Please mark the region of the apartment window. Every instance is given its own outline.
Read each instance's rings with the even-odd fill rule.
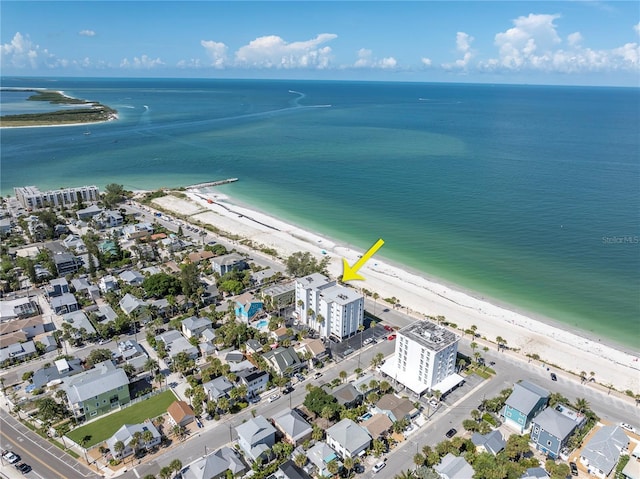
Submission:
[[[97,411],[92,411],[90,414],[91,417],[93,417],[97,415]]]

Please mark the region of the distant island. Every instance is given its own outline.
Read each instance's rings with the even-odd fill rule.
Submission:
[[[0,127],[54,126],[103,122],[117,119],[117,111],[107,106],[97,102],[74,98],[64,95],[61,91],[43,90],[36,90],[26,89],[21,91],[32,91],[35,93],[27,99],[30,101],[45,101],[53,104],[76,105],[83,105],[83,108],[71,109],[66,109],[49,112],[7,115],[0,117]],[[7,91],[9,90],[3,89],[0,91]],[[16,91],[14,88],[10,91]]]

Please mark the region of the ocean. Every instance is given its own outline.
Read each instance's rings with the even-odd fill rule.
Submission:
[[[367,82],[165,79],[2,78],[3,87],[40,87],[61,90],[71,96],[100,102],[118,110],[119,121],[85,127],[1,129],[0,185],[2,195],[12,194],[13,186],[36,185],[42,189],[93,184],[121,183],[126,189],[155,189],[237,177],[239,182],[218,188],[244,204],[363,250],[382,237],[386,243],[377,256],[525,311],[553,319],[573,329],[638,350],[640,318],[640,89],[623,88]],[[26,100],[18,93],[2,91],[2,114],[14,113]]]

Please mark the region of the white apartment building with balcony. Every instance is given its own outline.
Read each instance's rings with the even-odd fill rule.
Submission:
[[[317,330],[322,337],[328,337],[332,335],[340,340],[357,332],[364,319],[364,297],[355,290],[336,284],[336,280],[330,280],[322,274],[316,273],[297,279],[295,287],[296,305],[300,321],[306,324],[313,329]]]
[[[86,186],[60,189],[41,192],[37,186],[14,187],[14,191],[16,198],[23,207],[28,211],[49,207],[66,207],[76,205],[79,199],[85,203],[90,203],[99,201],[100,197],[98,186]]]
[[[444,394],[462,382],[463,378],[455,373],[458,342],[460,337],[454,333],[429,321],[424,320],[413,323],[397,331],[395,353],[387,359],[381,368],[382,372],[405,386],[413,392],[418,395],[428,390],[433,391],[437,390]]]

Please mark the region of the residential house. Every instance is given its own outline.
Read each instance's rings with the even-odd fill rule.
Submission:
[[[277,479],[311,479],[311,476],[303,469],[299,467],[291,460],[288,460],[281,464],[275,475]]]
[[[584,446],[580,454],[580,461],[587,469],[589,473],[603,479],[609,476],[619,460],[622,452],[628,447],[629,439],[622,429],[618,425],[602,426]]]
[[[61,295],[50,298],[49,302],[51,307],[55,314],[61,315],[79,310],[80,308],[74,295],[70,293],[64,293]]]
[[[33,341],[28,339],[28,341],[14,338],[13,342],[11,339],[16,333],[12,335],[6,335],[0,343],[0,364],[13,363],[37,356],[37,350]],[[25,333],[19,333],[23,335]]]
[[[88,299],[94,301],[100,297],[100,290],[98,286],[92,283],[85,278],[75,278],[71,281],[74,291],[83,295]]]
[[[531,441],[535,444],[536,448],[551,458],[556,460],[560,455],[560,451],[565,447],[574,431],[585,421],[584,415],[580,415],[568,408],[559,405],[555,408],[546,408],[532,420],[531,437]]]
[[[224,376],[219,376],[212,380],[203,384],[204,391],[207,393],[208,400],[212,401],[216,401],[222,397],[229,397],[229,392],[233,389],[234,385]]]
[[[331,448],[328,444],[322,441],[317,441],[312,447],[307,450],[307,457],[309,460],[316,468],[320,477],[330,477],[332,476],[327,467],[330,462],[337,461],[341,464],[335,450]]]
[[[201,285],[203,286],[204,290],[200,298],[205,306],[209,305],[214,304],[218,301],[220,295],[217,287],[215,284],[211,284],[206,282],[202,282]]]
[[[255,461],[259,461],[267,454],[269,450],[275,443],[275,437],[276,429],[262,416],[260,415],[250,419],[236,427],[236,431],[239,445],[246,455]]]
[[[401,383],[414,393],[420,395],[428,390],[432,391],[437,390],[445,394],[459,384],[465,379],[456,373],[456,361],[458,344],[460,336],[430,321],[422,320],[407,325],[396,332],[395,351],[393,355],[387,358],[381,369],[383,373]]]
[[[235,313],[238,320],[248,323],[256,319],[257,315],[263,311],[263,302],[254,297],[253,293],[246,292],[236,298],[236,302]]]
[[[124,363],[131,364],[134,368],[136,373],[143,372],[145,364],[149,357],[140,344],[133,340],[119,341],[118,346],[116,351],[112,352],[112,359],[119,363]]]
[[[262,356],[270,367],[279,375],[291,375],[303,369],[304,363],[299,358],[295,350],[291,347],[286,348],[282,347],[277,348],[263,354]]]
[[[76,418],[90,419],[98,415],[103,414],[130,401],[129,382],[127,375],[121,368],[117,369],[110,360],[95,365],[92,369],[64,379],[61,388],[66,392],[69,405],[72,412]]]
[[[247,386],[247,393],[248,397],[257,395],[267,389],[269,377],[269,373],[265,371],[262,371],[256,368],[246,369],[237,373],[237,375],[242,385]]]
[[[73,251],[78,254],[83,254],[87,252],[86,246],[82,239],[77,235],[71,234],[67,236],[62,240],[62,245],[69,250]]]
[[[76,211],[76,215],[78,220],[85,221],[89,220],[95,216],[103,211],[98,205],[92,204],[86,208],[80,209]]]
[[[183,320],[181,324],[182,333],[188,338],[199,337],[204,330],[211,327],[213,323],[211,320],[205,317],[200,317],[192,316]]]
[[[222,276],[228,272],[235,270],[242,271],[248,267],[245,259],[241,256],[235,253],[230,253],[230,254],[218,256],[211,259],[211,264],[214,272],[215,272]]]
[[[186,402],[179,400],[172,402],[167,411],[169,421],[172,425],[185,426],[189,424],[195,420],[195,414],[192,408]]]
[[[209,260],[214,257],[214,253],[210,251],[206,250],[202,250],[202,251],[193,252],[188,254],[188,262],[194,263],[197,264],[201,262],[202,261]]]
[[[393,426],[393,423],[389,417],[385,414],[380,413],[376,413],[369,418],[359,424],[366,429],[370,436],[374,439],[378,439],[387,435],[391,430]]]
[[[138,424],[125,424],[118,429],[115,434],[105,441],[114,459],[122,459],[130,455],[134,454],[136,450],[145,449],[150,449],[160,444],[161,440],[161,435],[151,421]],[[147,431],[151,431],[153,438],[146,443],[142,437],[141,442],[132,447],[132,441],[135,433],[139,433],[143,434]],[[122,451],[117,452],[115,445],[119,441],[123,443],[125,447]]]
[[[99,229],[112,228],[117,227],[122,225],[124,221],[123,217],[118,211],[110,210],[105,210],[93,216],[92,220],[96,225]]]
[[[5,238],[10,235],[11,232],[13,227],[13,222],[11,218],[0,218],[0,237]]]
[[[251,273],[251,281],[254,285],[259,286],[267,283],[278,273],[272,269],[268,267],[265,269],[261,270]]]
[[[170,330],[156,336],[156,341],[162,341],[165,345],[165,349],[168,355],[168,357],[164,359],[169,365],[177,355],[182,352],[186,353],[191,359],[196,359],[198,356],[198,349],[189,342],[179,331],[174,330]]]
[[[295,335],[289,333],[292,331],[287,329],[289,328],[284,327],[280,327],[270,332],[271,337],[278,343],[279,343],[287,339],[295,339]]]
[[[262,289],[261,294],[262,300],[266,303],[270,303],[274,309],[279,310],[294,303],[295,299],[295,281],[289,281],[287,282],[275,284]]]
[[[144,276],[138,272],[133,270],[127,270],[119,273],[119,278],[125,283],[132,286],[141,286],[144,281]]]
[[[294,410],[287,408],[275,414],[272,419],[274,425],[283,435],[286,441],[296,446],[311,438],[311,435],[313,430],[310,424],[302,418],[300,414]]]
[[[401,398],[389,393],[381,397],[376,404],[375,409],[376,411],[387,415],[392,422],[396,422],[406,418],[410,420],[418,414],[419,410],[415,407],[411,401],[406,398]]]
[[[514,385],[513,391],[507,400],[503,412],[505,424],[516,430],[521,434],[528,430],[532,419],[545,408],[549,397],[549,392],[533,383],[524,380]]]
[[[463,457],[456,457],[451,453],[449,453],[442,458],[440,463],[434,466],[434,470],[439,473],[442,479],[469,479],[474,477],[474,470],[466,461]]]
[[[239,477],[248,469],[237,453],[231,448],[224,446],[216,451],[197,460],[182,469],[178,477],[182,479],[222,479],[228,477],[228,470],[233,477]]]
[[[326,443],[344,458],[349,457],[355,458],[356,456],[360,455],[369,448],[372,439],[367,430],[350,419],[346,418],[326,430]]]
[[[0,337],[19,331],[25,334],[25,339],[31,339],[38,335],[45,333],[45,327],[42,316],[37,316],[35,317],[20,319],[16,319],[2,323],[0,323]]]
[[[122,229],[122,233],[125,238],[129,240],[141,239],[152,234],[154,230],[153,226],[149,223],[140,223],[132,225],[129,224],[124,226]]]
[[[245,346],[246,353],[249,355],[255,354],[259,354],[263,352],[263,346],[258,340],[252,339],[250,339],[246,341]]]
[[[548,479],[550,476],[544,468],[540,467],[536,467],[532,468],[528,468],[520,478],[521,479]]]
[[[69,285],[66,278],[56,278],[49,281],[49,284],[45,288],[46,293],[48,298],[58,297],[66,293],[70,293]]]
[[[84,265],[82,259],[71,254],[59,252],[52,255],[53,260],[55,265],[58,276],[63,276],[74,273],[80,270]]]
[[[626,465],[621,471],[622,479],[640,479],[640,445],[638,443],[630,455],[630,459]]]
[[[352,385],[366,397],[369,393],[374,391],[374,388],[371,387],[371,381],[375,380],[374,386],[377,382],[377,379],[372,372],[366,372],[359,377],[352,381]]]
[[[9,300],[0,301],[0,321],[3,322],[16,319],[17,318],[21,319],[31,317],[40,314],[40,309],[36,300],[37,298],[27,296],[26,297]]]
[[[107,275],[99,279],[98,285],[102,293],[105,294],[110,291],[114,291],[119,289],[117,280],[113,275]]]
[[[95,313],[99,322],[102,323],[106,323],[115,320],[117,317],[117,315],[113,309],[109,304],[102,304],[98,305],[98,309]]]
[[[501,432],[497,429],[483,435],[477,432],[473,433],[471,440],[476,447],[481,452],[488,452],[495,456],[497,454],[505,448],[506,444]]]
[[[351,383],[344,383],[332,389],[329,385],[323,386],[323,389],[330,395],[334,396],[339,404],[349,409],[356,407],[362,403],[363,397],[362,393],[355,388]]]
[[[82,373],[84,370],[80,359],[73,358],[69,360],[65,359],[60,359],[55,361],[53,366],[44,367],[35,371],[31,379],[33,386],[37,389],[44,388],[48,383],[57,381],[76,374]]]
[[[136,318],[142,322],[146,322],[150,317],[150,313],[148,310],[148,305],[146,301],[139,299],[128,292],[119,302],[119,305],[122,310],[127,316]]]
[[[86,336],[96,336],[96,331],[92,324],[84,312],[85,311],[79,310],[81,311],[75,311],[70,313],[64,314],[62,318],[63,322],[69,324],[76,331],[73,331],[72,336],[75,338],[82,338],[82,330],[84,330]]]
[[[160,245],[170,253],[181,251],[188,245],[176,236],[177,235],[170,234],[169,237],[160,240]]]

